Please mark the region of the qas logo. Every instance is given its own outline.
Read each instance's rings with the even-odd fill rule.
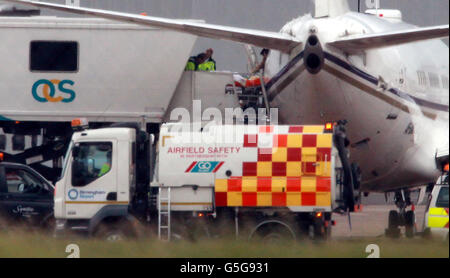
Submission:
[[[35,82],[32,88],[32,94],[34,98],[38,101],[43,103],[50,102],[56,103],[58,102],[69,103],[74,101],[76,97],[75,92],[71,89],[66,87],[75,85],[74,81],[68,80],[52,80],[42,79]],[[57,91],[60,93],[57,95]]]
[[[216,173],[224,163],[224,162],[203,161],[199,162],[195,161],[184,171],[187,173]]]

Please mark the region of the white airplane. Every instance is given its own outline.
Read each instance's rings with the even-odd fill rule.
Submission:
[[[392,231],[396,230],[403,221],[410,230],[413,225],[414,214],[405,210],[410,204],[407,188],[433,183],[441,173],[436,161],[436,153],[448,152],[449,140],[449,49],[440,39],[449,36],[449,25],[421,28],[402,22],[400,12],[388,10],[384,14],[379,10],[364,14],[350,11],[347,0],[315,0],[315,16],[305,15],[286,24],[279,33],[138,15],[31,1],[9,0],[9,2],[24,4],[149,26],[163,28],[209,38],[228,40],[272,49],[265,72],[272,80],[266,85],[270,106],[279,108],[279,119],[282,124],[310,124],[344,119],[348,121],[347,132],[351,143],[351,156],[361,167],[363,180],[360,189],[365,192],[396,192],[396,202],[400,212],[391,211],[389,223]]]

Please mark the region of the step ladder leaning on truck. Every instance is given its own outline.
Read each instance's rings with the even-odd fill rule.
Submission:
[[[171,210],[170,212],[171,204],[171,187],[159,187],[158,198],[158,238],[161,240],[165,240],[170,241],[171,235]],[[165,236],[164,234],[165,231]]]
[[[296,238],[308,235],[315,238],[325,238],[330,236],[333,211],[347,211],[353,209],[356,192],[346,151],[343,143],[345,138],[343,123],[312,126],[259,126],[187,125],[177,123],[162,125],[157,142],[150,135],[135,126],[123,124],[101,129],[87,129],[74,133],[71,145],[66,155],[62,177],[56,186],[55,201],[55,214],[58,234],[70,230],[84,230],[86,234],[102,236],[114,234],[135,235],[132,223],[139,222],[144,223],[162,239],[185,238],[229,236],[271,239],[283,237]],[[98,173],[105,162],[111,164],[109,172],[102,175]],[[109,161],[108,152],[112,154]]]

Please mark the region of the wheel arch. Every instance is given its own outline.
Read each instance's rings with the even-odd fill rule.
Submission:
[[[128,206],[124,205],[107,205],[101,209],[89,220],[89,224],[88,229],[89,235],[94,235],[97,230],[101,224],[117,222],[117,221],[127,219],[129,215],[128,212]]]

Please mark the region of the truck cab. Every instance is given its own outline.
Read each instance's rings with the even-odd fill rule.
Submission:
[[[53,224],[53,200],[54,188],[49,182],[33,169],[25,165],[5,162],[0,162],[0,230],[14,224],[25,224],[33,226],[37,226],[45,228],[50,228]]]
[[[68,152],[65,159],[63,172],[60,181],[56,184],[55,203],[55,216],[57,220],[57,225],[68,225],[68,228],[85,231],[89,234],[95,233],[97,225],[106,219],[113,222],[116,218],[129,216],[128,210],[136,187],[136,177],[135,172],[136,162],[135,158],[136,136],[135,130],[130,128],[105,128],[94,130],[87,130],[74,133]]]

